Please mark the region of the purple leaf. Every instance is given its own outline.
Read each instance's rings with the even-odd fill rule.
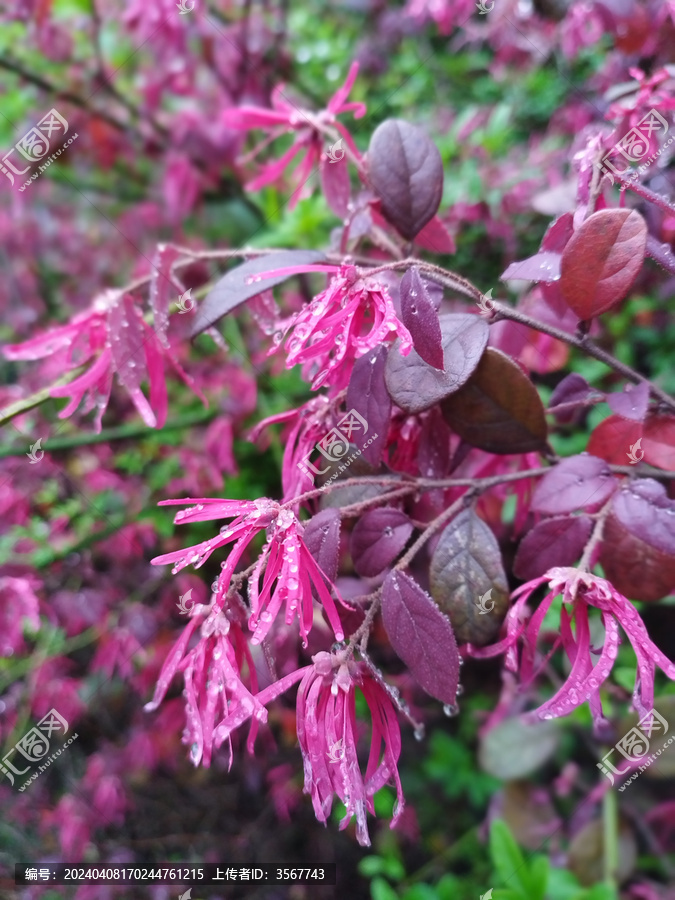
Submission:
[[[441,609],[448,614],[457,638],[461,642],[482,646],[494,640],[499,633],[501,624],[509,608],[509,589],[503,566],[501,552],[494,534],[476,513],[468,508],[454,518],[442,533],[433,554],[430,569],[430,588],[432,596]]]
[[[592,388],[583,377],[574,372],[562,379],[554,390],[550,398],[549,407],[558,422],[562,424],[573,422],[577,411],[577,407],[581,407],[592,398],[603,399],[604,395]],[[557,412],[556,408],[568,404],[574,404]]]
[[[428,292],[417,267],[413,266],[405,272],[400,284],[401,312],[402,321],[410,332],[414,346],[421,359],[438,370],[443,370],[444,359],[441,330],[437,310]]]
[[[403,120],[389,119],[378,126],[371,138],[368,153],[369,178],[375,192],[380,199],[383,214],[407,240],[412,240],[435,215],[440,204],[443,187],[443,165],[439,151],[422,129]]]
[[[339,218],[346,218],[348,211],[351,189],[348,166],[346,155],[337,161],[333,161],[324,153],[320,165],[320,172],[322,189],[329,207]]]
[[[289,275],[280,275],[257,282],[253,280],[257,275],[278,269],[322,262],[326,258],[324,252],[313,250],[284,250],[252,259],[227,272],[213,287],[199,307],[189,337],[194,337],[212,325],[225,315],[250,298],[288,279]]]
[[[452,626],[433,601],[413,579],[399,572],[393,571],[385,579],[382,597],[382,615],[384,625],[394,650],[407,666],[415,679],[428,694],[446,704],[455,705],[459,680],[459,656]]]
[[[427,478],[443,478],[448,474],[450,463],[450,448],[451,432],[444,420],[439,407],[435,406],[430,409],[423,421],[419,439],[417,460],[420,476]]]
[[[648,383],[644,382],[631,387],[629,391],[608,393],[605,398],[612,411],[624,418],[640,422],[644,421],[647,413],[650,391]]]
[[[383,449],[386,445],[392,404],[385,383],[384,374],[387,352],[387,345],[380,345],[355,361],[347,391],[346,403],[348,410],[355,410],[368,424],[370,437],[375,433],[379,436],[364,448],[361,455],[371,466],[377,466],[381,459]]]
[[[583,377],[575,373],[572,373],[563,379],[555,388],[550,398],[549,405],[550,409],[563,404],[572,403],[582,403],[591,397],[595,391]]]
[[[532,503],[532,510],[548,515],[558,515],[570,513],[580,509],[593,510],[599,508],[611,495],[618,485],[605,461],[589,454],[583,453],[568,458],[557,464],[541,479],[534,492]]]
[[[620,490],[613,499],[612,510],[614,517],[623,525],[625,529],[645,543],[651,545],[664,554],[675,557],[675,500],[669,498],[665,486],[653,479],[637,479]]]
[[[541,251],[532,257],[510,264],[500,277],[502,281],[516,279],[547,283],[558,281],[560,277],[560,268],[561,254],[549,251]]]
[[[396,558],[401,553],[412,533],[413,527],[408,517],[402,512],[394,508],[382,507],[366,513],[357,523],[353,530],[350,541],[350,547],[355,569],[359,575],[366,577],[375,577],[385,570]]]
[[[461,387],[475,370],[485,349],[489,334],[489,327],[480,316],[468,314],[450,314],[439,317],[444,355],[444,372],[427,364],[414,349],[405,357],[401,356],[399,349],[400,339],[395,341],[388,353],[385,371],[386,386],[393,401],[404,411],[413,414],[429,408]]]
[[[521,541],[515,558],[513,570],[517,577],[526,581],[540,577],[550,568],[560,566],[572,566],[581,556],[592,531],[592,520],[586,516],[562,516],[545,520],[534,527]]]
[[[340,514],[338,509],[327,508],[314,515],[305,525],[303,540],[309,551],[323,572],[330,581],[334,581],[337,575],[340,537]]]

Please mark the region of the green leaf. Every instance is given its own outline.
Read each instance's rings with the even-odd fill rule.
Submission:
[[[377,877],[371,883],[371,896],[372,900],[399,900],[399,896],[389,884],[384,879]]]
[[[531,859],[529,869],[529,878],[531,894],[533,900],[544,900],[548,880],[549,870],[549,861],[547,857],[543,855],[538,855]]]
[[[372,856],[367,856],[360,860],[357,867],[360,874],[367,878],[371,878],[376,875],[383,874],[386,867],[386,860],[379,856],[374,855]]]
[[[618,900],[618,895],[616,889],[611,885],[602,883],[598,883],[586,891],[584,896],[584,900]]]
[[[581,888],[577,879],[570,871],[551,867],[548,872],[547,891],[547,900],[578,900]]]
[[[529,900],[529,883],[527,867],[523,855],[505,823],[500,820],[494,820],[490,832],[490,854],[500,880],[507,885],[516,885],[525,900]]]

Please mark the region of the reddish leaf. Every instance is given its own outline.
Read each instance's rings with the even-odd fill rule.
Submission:
[[[346,404],[348,410],[354,410],[362,416],[368,424],[371,435],[376,434],[379,436],[363,449],[362,456],[371,466],[377,466],[380,462],[383,450],[386,445],[392,404],[385,384],[384,373],[387,354],[387,345],[380,345],[355,361],[347,391]]]
[[[414,266],[405,272],[400,283],[401,315],[402,321],[410,332],[415,349],[423,361],[439,370],[443,369],[444,357],[438,313],[422,279],[418,268]]]
[[[385,570],[396,558],[401,553],[412,533],[413,527],[408,517],[399,510],[388,507],[382,507],[366,513],[356,524],[350,537],[350,549],[356,572],[365,577],[375,577]]]
[[[169,305],[173,295],[182,293],[182,287],[171,274],[171,266],[180,254],[177,248],[171,245],[159,244],[153,263],[154,272],[151,280],[149,294],[150,305],[153,312],[153,327],[161,343],[166,347],[168,346],[166,334],[169,322]]]
[[[649,602],[656,601],[675,591],[675,501],[669,499],[664,486],[651,479],[640,479],[629,484],[616,494],[612,504],[612,510],[605,523],[600,560],[606,575],[618,591],[631,599]]]
[[[392,399],[400,408],[409,413],[417,413],[429,408],[443,398],[460,388],[467,380],[476,367],[485,349],[489,334],[489,328],[485,321],[477,315],[465,314],[450,314],[439,317],[444,354],[444,372],[436,369],[426,363],[414,349],[405,358],[399,352],[400,339],[396,340],[389,350],[385,371],[386,386]]]
[[[451,624],[432,600],[413,579],[402,573],[394,571],[385,578],[382,596],[382,614],[384,626],[394,650],[407,666],[415,679],[427,693],[446,704],[455,705],[459,680],[459,655]]]
[[[524,537],[519,546],[514,563],[514,573],[519,578],[526,581],[540,577],[550,568],[558,566],[572,566],[581,556],[592,531],[592,520],[586,516],[562,516],[548,519],[538,524]]]
[[[252,259],[227,272],[214,286],[200,305],[191,328],[190,336],[194,337],[212,325],[225,315],[250,298],[288,279],[289,275],[280,275],[257,282],[253,280],[259,274],[287,267],[319,263],[325,260],[325,253],[314,250],[284,250]]]
[[[417,245],[436,254],[454,254],[456,251],[456,246],[453,238],[440,218],[436,215],[428,222],[416,236],[414,242]]]
[[[663,415],[652,415],[647,418],[644,429],[643,443],[644,451],[644,459],[648,464],[669,471],[675,471],[675,417]]]
[[[347,217],[351,190],[348,166],[346,155],[336,161],[331,161],[327,155],[323,153],[320,165],[320,172],[322,189],[329,207],[338,217],[343,218]]]
[[[340,538],[340,515],[338,509],[328,508],[322,510],[311,518],[305,525],[303,539],[309,551],[323,572],[330,581],[334,581],[337,575]]]
[[[561,253],[569,241],[573,233],[573,214],[568,212],[563,214],[553,221],[548,228],[541,243],[541,250]]]
[[[588,452],[613,464],[625,465],[629,464],[637,457],[637,462],[642,456],[639,446],[631,455],[631,450],[636,447],[637,441],[642,438],[643,427],[641,423],[635,422],[620,416],[613,415],[599,423],[591,434],[588,446]]]
[[[582,509],[592,511],[603,505],[617,487],[617,483],[605,461],[586,453],[567,458],[554,466],[549,473],[542,477],[533,494],[532,510],[548,515],[558,515],[570,513]]]
[[[381,200],[381,208],[387,218],[407,240],[412,240],[435,215],[440,204],[443,187],[443,165],[439,151],[422,129],[403,120],[389,119],[378,126],[371,138],[368,154],[369,177],[374,190]]]
[[[497,636],[509,605],[509,591],[498,543],[491,529],[471,510],[464,510],[443,531],[432,557],[430,569],[430,588],[432,596],[442,610],[448,614],[458,640],[479,645],[488,644]],[[480,601],[488,595],[481,609]]]
[[[646,415],[648,407],[649,397],[649,386],[645,381],[635,386],[631,385],[629,390],[621,392],[608,393],[605,398],[612,412],[633,421],[642,422]]]
[[[625,297],[640,271],[644,259],[647,235],[647,226],[641,215],[634,210],[613,208],[597,211],[586,219],[568,242],[562,255],[560,287],[565,300],[580,319],[587,320],[604,312]]]
[[[511,454],[545,449],[547,430],[544,407],[533,384],[516,363],[495,348],[488,348],[471,376],[462,388],[444,399],[441,405],[443,415],[452,430],[471,445],[495,454]]]

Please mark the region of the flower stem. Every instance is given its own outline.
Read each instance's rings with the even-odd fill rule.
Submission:
[[[603,859],[604,879],[607,884],[616,891],[619,862],[619,833],[617,792],[613,790],[606,790],[603,799],[603,842],[604,854]]]

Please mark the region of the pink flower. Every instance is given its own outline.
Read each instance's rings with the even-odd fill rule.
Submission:
[[[304,528],[289,509],[281,509],[276,520],[274,535],[263,550],[248,585],[252,611],[248,626],[253,630],[252,644],[258,644],[264,639],[285,601],[286,609],[285,624],[290,625],[298,613],[303,646],[307,648],[307,636],[312,627],[313,615],[312,587],[314,587],[323,605],[337,641],[344,641],[344,635],[333,599],[324,581],[325,576],[302,540]],[[258,583],[264,572],[262,592]]]
[[[468,644],[466,650],[472,656],[482,658],[494,656],[506,651],[506,668],[515,673],[519,668],[522,687],[531,682],[561,642],[572,665],[568,678],[554,696],[531,714],[543,720],[567,715],[588,700],[596,726],[603,718],[599,689],[609,676],[617,657],[620,640],[618,625],[624,630],[637,655],[637,678],[633,695],[633,706],[643,715],[652,710],[654,701],[654,678],[656,665],[671,679],[675,681],[675,666],[650,639],[643,623],[633,604],[614,589],[610,582],[598,576],[571,568],[554,567],[543,576],[520,586],[513,594],[515,601],[505,619],[506,637],[494,645],[480,649]],[[537,639],[547,613],[554,599],[562,593],[564,603],[572,607],[570,613],[564,604],[561,615],[560,635],[543,661],[539,661],[535,670]],[[592,606],[599,610],[605,630],[604,644],[599,651],[591,647],[589,613]],[[522,620],[524,606],[535,591],[548,581],[550,590],[526,624]],[[516,644],[523,639],[519,663]],[[591,654],[600,654],[594,666]],[[572,632],[572,619],[576,627],[576,637]]]
[[[270,132],[269,137],[256,147],[245,159],[251,158],[276,138],[286,133],[295,133],[294,143],[280,159],[263,167],[259,175],[244,186],[252,191],[279,180],[287,166],[304,150],[304,157],[296,169],[296,180],[301,189],[295,192],[289,203],[289,209],[293,209],[302,195],[312,170],[320,161],[326,128],[336,128],[355,156],[360,157],[348,130],[335,118],[339,114],[352,111],[356,119],[365,115],[366,107],[362,103],[346,101],[358,73],[358,63],[352,63],[345,82],[330,99],[325,110],[317,113],[299,108],[286,100],[283,94],[283,85],[278,85],[272,93],[272,109],[250,106],[231,107],[223,112],[223,120],[226,126],[234,130],[243,131],[261,128]]]
[[[190,758],[196,767],[202,759],[206,766],[210,766],[216,729],[228,717],[228,704],[252,713],[257,721],[252,726],[248,741],[249,750],[252,752],[258,721],[267,721],[267,711],[251,692],[242,679],[242,668],[247,667],[249,685],[255,693],[258,689],[256,671],[243,633],[236,619],[236,611],[230,610],[224,611],[215,606],[208,608],[200,605],[193,608],[191,620],[165,661],[159,677],[153,700],[144,706],[146,711],[154,711],[162,701],[176,672],[184,672],[187,721],[183,741],[191,745]],[[188,644],[198,625],[201,625],[199,641],[192,650],[187,651]],[[233,757],[230,749],[230,766]]]
[[[157,331],[148,325],[131,295],[110,290],[98,297],[89,309],[74,316],[69,323],[19,344],[7,345],[3,348],[4,355],[10,360],[31,360],[45,358],[59,352],[63,372],[89,364],[86,371],[67,384],[51,388],[50,397],[70,397],[70,402],[59,414],[59,418],[68,418],[84,400],[84,413],[96,407],[95,429],[100,433],[102,416],[109,402],[113,371],[125,389],[148,427],[163,427],[167,412],[167,395],[164,377],[164,359],[168,361],[182,379],[206,404],[206,400],[183,370],[167,344],[164,327],[155,323]],[[145,379],[149,384],[149,402],[140,387]]]
[[[336,273],[327,287],[299,312],[292,316],[283,333],[275,338],[275,346],[279,345],[288,331],[293,330],[293,336],[287,339],[285,347],[287,351],[286,367],[291,368],[297,364],[304,365],[303,377],[312,379],[311,387],[315,390],[328,381],[335,393],[348,386],[354,361],[394,334],[401,338],[400,352],[406,357],[413,346],[412,338],[407,328],[399,321],[387,286],[368,275],[361,276],[354,266],[307,265],[281,269],[255,276],[256,281],[281,273],[294,274],[299,272],[322,271]]]
[[[303,527],[291,511],[266,498],[254,501],[201,499],[194,508],[177,513],[174,521],[193,522],[236,516],[229,526],[223,526],[217,536],[194,546],[156,557],[151,562],[156,565],[174,562],[173,575],[190,563],[197,569],[204,564],[214,550],[234,541],[234,545],[226,562],[221,563],[222,571],[213,586],[215,605],[222,607],[228,592],[235,568],[248,544],[259,531],[266,528],[269,541],[265,546],[249,582],[252,609],[249,626],[254,632],[252,641],[255,645],[264,639],[285,600],[286,606],[286,623],[291,624],[297,611],[300,621],[300,631],[305,647],[313,619],[312,586],[316,589],[338,641],[344,638],[334,601],[325,583],[325,577],[302,540]],[[158,505],[183,504],[193,500],[167,500]],[[262,591],[258,583],[262,576],[263,580]]]
[[[400,731],[392,702],[386,691],[372,676],[366,665],[349,659],[342,649],[332,653],[321,652],[312,657],[313,664],[289,675],[259,693],[256,700],[266,705],[302,678],[298,691],[296,708],[298,737],[303,757],[305,780],[304,790],[311,795],[315,813],[319,821],[326,823],[331,810],[334,794],[345,804],[346,813],[340,824],[342,830],[355,815],[357,839],[362,846],[370,846],[366,817],[367,811],[374,813],[373,796],[391,780],[396,785],[397,797],[391,828],[396,825],[404,809],[404,801],[397,765],[401,749]],[[356,749],[357,731],[355,709],[355,697],[357,686],[363,694],[370,711],[372,722],[371,746],[365,776],[361,772]],[[218,730],[217,742],[224,740],[251,715],[235,710]]]

